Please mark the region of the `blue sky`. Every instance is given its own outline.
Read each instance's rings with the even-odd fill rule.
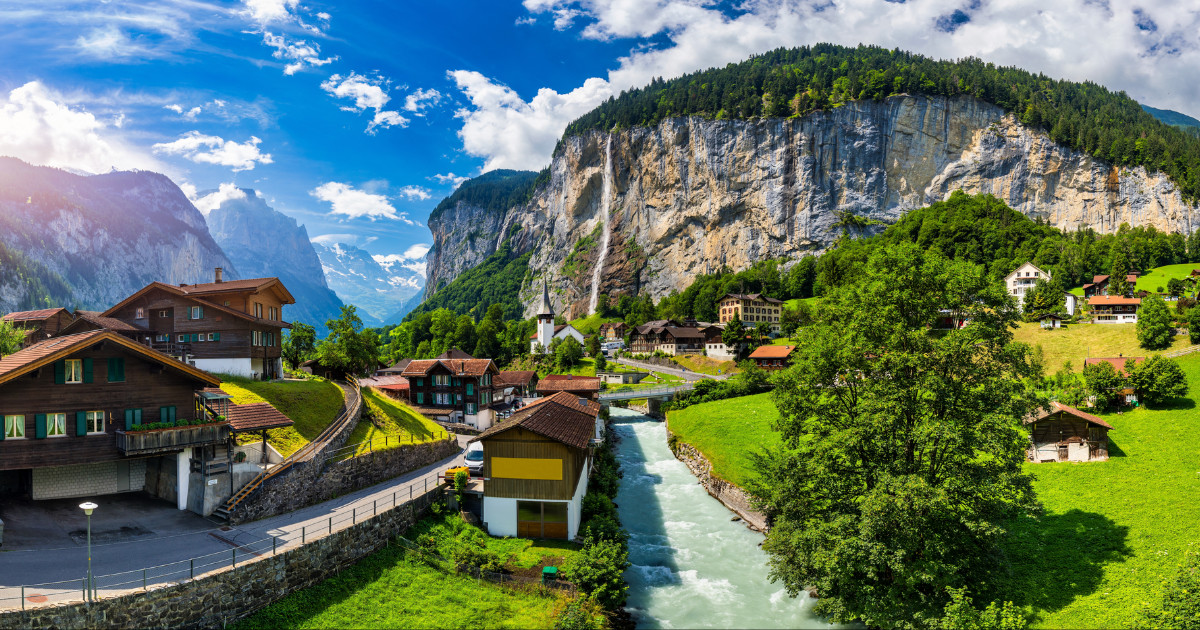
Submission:
[[[943,58],[972,55],[1065,78],[1096,81],[1151,105],[1200,116],[1200,83],[1193,80],[1200,63],[1200,11],[1178,4],[1100,0],[1068,0],[1051,4],[1032,0],[856,0],[711,2],[704,0],[566,0],[403,2],[312,2],[304,0],[162,0],[152,3],[7,0],[0,5],[0,60],[0,155],[98,173],[112,168],[147,168],[167,173],[204,208],[244,187],[257,189],[271,204],[305,224],[314,238],[355,244],[380,257],[418,261],[431,240],[424,218],[464,178],[495,167],[538,169],[545,164],[566,123],[628,86],[745,58],[771,48],[827,41],[895,46]]]

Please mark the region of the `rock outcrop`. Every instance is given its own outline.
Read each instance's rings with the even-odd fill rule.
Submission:
[[[539,187],[528,202],[500,211],[460,206],[429,221],[435,243],[429,259],[430,292],[486,258],[510,235],[518,252],[532,251],[530,280],[521,297],[531,308],[542,277],[549,281],[556,310],[574,318],[587,314],[593,269],[601,250],[585,240],[600,228],[604,169],[611,169],[610,244],[597,291],[611,295],[648,292],[656,299],[689,285],[695,275],[727,265],[738,270],[766,257],[792,257],[829,248],[843,229],[840,222],[850,214],[891,224],[906,211],[946,197],[954,190],[994,194],[1028,216],[1042,217],[1061,229],[1091,228],[1110,233],[1125,223],[1187,233],[1199,226],[1196,206],[1185,202],[1166,176],[1113,165],[1053,143],[1045,134],[1025,127],[1000,108],[970,97],[897,96],[881,101],[857,102],[797,119],[711,120],[697,117],[668,119],[651,128],[638,127],[612,132],[611,164],[605,157],[609,134],[595,132],[564,138],[552,159],[549,183]]]

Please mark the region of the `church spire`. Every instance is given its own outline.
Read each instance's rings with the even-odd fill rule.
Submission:
[[[544,279],[543,284],[543,291],[538,316],[547,316],[553,319],[554,315],[554,312],[549,300],[547,283]]]

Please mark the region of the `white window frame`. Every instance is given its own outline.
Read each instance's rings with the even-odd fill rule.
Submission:
[[[145,311],[144,307],[137,307],[135,311],[135,319],[145,319]]]
[[[179,343],[182,343],[186,341],[186,335],[181,334],[176,336]]]
[[[211,342],[216,340],[215,339],[215,333],[207,333],[207,340]]]
[[[159,310],[159,314],[160,318],[168,318],[169,314],[167,309]]]
[[[82,359],[68,359],[64,361],[64,382],[67,384],[80,384],[83,382]]]
[[[48,413],[46,416],[46,434],[48,438],[66,437],[66,413]],[[54,432],[54,428],[58,428],[60,432]]]
[[[25,415],[5,415],[3,428],[5,439],[25,439]]]
[[[85,421],[88,435],[100,435],[105,433],[105,412],[101,411],[89,411],[85,413]]]
[[[190,306],[189,309],[189,319],[193,320],[197,320],[202,319],[202,307],[198,306]]]

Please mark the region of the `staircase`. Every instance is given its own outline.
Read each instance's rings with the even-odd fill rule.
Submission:
[[[319,453],[338,435],[344,430],[351,420],[357,416],[362,403],[360,389],[356,379],[349,377],[349,385],[341,385],[346,393],[346,404],[341,414],[331,424],[326,427],[318,437],[291,455],[279,464],[261,473],[239,490],[213,512],[212,516],[225,522],[229,521],[232,514],[239,504],[249,497],[267,481],[288,471],[297,463],[309,461]]]

